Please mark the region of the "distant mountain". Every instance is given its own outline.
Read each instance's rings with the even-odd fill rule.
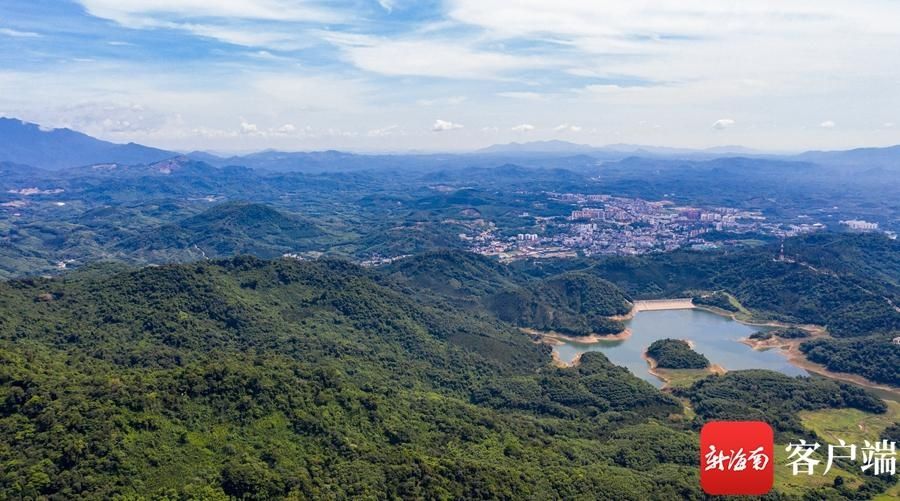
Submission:
[[[376,168],[380,166],[377,161],[372,161],[373,157],[331,150],[316,152],[286,152],[271,150],[263,151],[246,155],[223,158],[205,152],[197,152],[189,154],[190,158],[220,166],[238,165],[263,170],[285,172],[295,171],[308,172],[348,171]],[[387,158],[390,156],[378,156],[377,158]]]
[[[896,171],[900,169],[900,145],[882,148],[862,148],[843,151],[808,151],[794,158],[814,163],[841,167],[882,168]]]
[[[173,224],[164,226],[157,231],[126,240],[119,245],[122,251],[138,253],[149,257],[164,258],[170,255],[177,259],[182,257],[178,251],[194,251],[201,257],[231,256],[241,254],[249,254],[266,258],[276,257],[288,252],[306,250],[312,246],[311,239],[324,235],[323,231],[315,225],[301,218],[283,213],[264,204],[236,202],[231,202],[216,206],[204,212]]]
[[[762,155],[762,152],[739,146],[722,146],[705,149],[678,148],[657,146],[626,144],[621,143],[602,146],[595,146],[584,144],[580,144],[557,140],[520,143],[516,142],[499,145],[493,145],[475,152],[475,154],[492,155],[587,155],[606,160],[619,160],[629,156],[673,157],[684,158],[713,158],[725,155]]]
[[[72,176],[114,176],[118,178],[152,176],[192,176],[217,175],[222,169],[213,166],[204,162],[194,160],[184,156],[179,156],[145,164],[105,163],[100,163],[72,168],[65,171],[65,175]]]
[[[203,151],[193,151],[184,155],[193,160],[204,162],[215,165],[217,165],[224,160],[224,157],[211,153]]]
[[[10,118],[0,118],[0,161],[4,161],[28,165],[47,170],[55,170],[71,167],[102,163],[141,164],[151,163],[176,156],[177,153],[144,146],[135,143],[117,144],[97,139],[82,133],[66,129],[45,130],[37,125]]]
[[[13,183],[20,182],[26,182],[44,178],[51,174],[46,171],[27,165],[23,165],[11,162],[0,161],[0,176],[4,181]]]
[[[563,153],[568,154],[589,153],[600,149],[591,145],[579,144],[557,140],[550,140],[548,141],[537,141],[521,143],[515,142],[506,144],[494,145],[482,149],[475,152],[480,154],[543,153]]]

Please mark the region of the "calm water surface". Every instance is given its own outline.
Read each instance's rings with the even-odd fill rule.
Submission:
[[[725,317],[701,310],[687,309],[683,310],[653,311],[638,312],[627,324],[633,335],[626,340],[605,342],[594,344],[567,343],[555,347],[560,359],[569,362],[579,354],[589,351],[601,351],[615,364],[626,367],[637,376],[661,388],[663,382],[649,373],[647,363],[642,358],[642,354],[653,341],[665,338],[692,340],[696,351],[705,355],[712,363],[720,365],[729,370],[750,369],[769,369],[789,375],[808,375],[806,371],[789,363],[786,356],[778,349],[757,351],[738,341],[763,328],[748,326]]]

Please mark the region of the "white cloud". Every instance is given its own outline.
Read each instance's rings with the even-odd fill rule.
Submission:
[[[392,135],[399,131],[399,125],[392,125],[386,127],[375,129],[370,130],[366,133],[368,137],[384,137]]]
[[[435,132],[449,131],[451,130],[460,129],[464,127],[463,125],[449,121],[437,119],[432,126],[432,130]]]
[[[894,128],[896,124],[893,122],[887,122],[883,124],[884,129],[885,128]]]
[[[724,130],[734,126],[737,122],[735,120],[728,118],[724,118],[715,121],[712,126],[715,130]]]
[[[284,134],[289,134],[293,133],[297,130],[295,125],[288,123],[281,126],[277,129],[276,130],[277,133]]]
[[[261,30],[250,28],[225,27],[212,24],[200,24],[179,23],[166,25],[167,28],[179,29],[187,31],[201,37],[210,38],[231,44],[247,47],[266,47],[281,50],[298,50],[309,46],[310,42],[302,40],[296,32],[273,30],[274,29]]]
[[[515,126],[511,128],[512,131],[517,132],[527,132],[534,131],[536,127],[530,124],[521,124]]]
[[[496,79],[509,72],[547,67],[553,65],[549,60],[528,56],[516,56],[506,52],[496,52],[477,49],[468,45],[465,41],[448,41],[425,39],[415,39],[393,40],[375,37],[348,35],[326,35],[327,39],[341,48],[346,59],[360,69],[385,75],[438,77],[469,80],[486,79]]]
[[[240,125],[241,133],[245,134],[252,135],[260,134],[259,127],[255,124],[246,122],[242,120]]]
[[[378,0],[379,5],[386,11],[389,13],[391,13],[395,7],[395,1],[393,0]]]
[[[12,37],[17,38],[35,38],[43,36],[39,33],[22,31],[6,28],[0,28],[0,35]]]
[[[832,129],[836,127],[837,125],[834,121],[830,120],[822,121],[819,125],[820,128],[827,129]]]
[[[545,95],[540,93],[527,91],[518,91],[514,92],[501,92],[496,95],[503,97],[514,99],[531,100],[538,100],[542,99],[546,97]]]
[[[90,15],[115,21],[122,25],[134,28],[157,27],[161,21],[174,18],[187,19],[205,18],[308,22],[325,23],[341,21],[344,17],[331,10],[321,8],[311,2],[292,0],[256,0],[252,2],[239,0],[79,0]]]
[[[289,50],[302,48],[311,42],[303,40],[305,33],[294,26],[281,28],[271,26],[272,22],[315,25],[326,23],[339,23],[348,21],[350,16],[321,6],[315,2],[300,0],[259,0],[251,2],[238,0],[78,0],[90,15],[110,20],[128,28],[141,29],[170,29],[186,31],[198,36],[216,39],[227,43],[251,47],[267,47]],[[270,23],[264,26],[259,23]]]
[[[560,132],[571,132],[575,133],[583,131],[581,126],[580,126],[564,123],[554,128],[555,131]]]
[[[425,107],[432,106],[454,106],[462,104],[467,100],[467,96],[449,96],[451,97],[427,99],[420,99],[416,101],[417,105]]]

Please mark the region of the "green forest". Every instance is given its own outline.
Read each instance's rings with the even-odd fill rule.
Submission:
[[[688,342],[682,340],[668,339],[662,339],[653,342],[646,351],[647,355],[656,361],[658,367],[665,369],[701,369],[709,367],[710,363],[708,359],[703,355],[693,350]]]
[[[559,369],[549,364],[549,351],[479,307],[464,311],[449,306],[449,297],[410,287],[398,278],[337,260],[302,261],[240,257],[220,261],[129,270],[97,266],[52,279],[23,279],[0,283],[0,491],[6,498],[241,499],[299,498],[565,499],[702,499],[696,474],[697,432],[702,422],[746,412],[775,424],[780,430],[803,432],[792,413],[800,409],[847,407],[884,413],[883,403],[868,393],[842,384],[750,371],[699,382],[676,397],[659,391],[597,353],[587,354],[577,368]],[[684,401],[696,408],[696,418],[686,414]],[[823,395],[799,403],[795,395]],[[753,393],[762,384],[771,394]]]

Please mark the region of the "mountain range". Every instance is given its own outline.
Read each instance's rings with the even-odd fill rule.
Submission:
[[[106,163],[138,164],[154,162],[173,157],[176,153],[133,143],[119,144],[103,141],[67,128],[46,130],[38,125],[8,118],[0,118],[0,161],[8,161],[50,170],[93,164]]]
[[[738,146],[724,146],[705,149],[693,149],[624,144],[614,144],[600,147],[557,140],[493,145],[470,153],[452,154],[359,154],[340,151],[288,152],[267,150],[246,155],[225,157],[201,151],[189,152],[186,157],[220,167],[240,166],[271,171],[327,172],[369,170],[387,167],[394,169],[422,168],[429,169],[464,167],[491,167],[509,162],[517,162],[526,166],[530,162],[552,160],[590,166],[597,161],[619,161],[631,157],[645,157],[666,159],[708,160],[717,158],[738,157],[799,161],[838,167],[857,168],[894,169],[900,166],[900,146],[881,148],[862,148],[843,151],[811,151],[795,155],[767,153]],[[149,164],[179,156],[178,152],[150,147],[134,143],[120,144],[104,141],[70,129],[47,129],[38,125],[11,118],[0,118],[0,161],[47,170],[55,170],[99,164]]]

